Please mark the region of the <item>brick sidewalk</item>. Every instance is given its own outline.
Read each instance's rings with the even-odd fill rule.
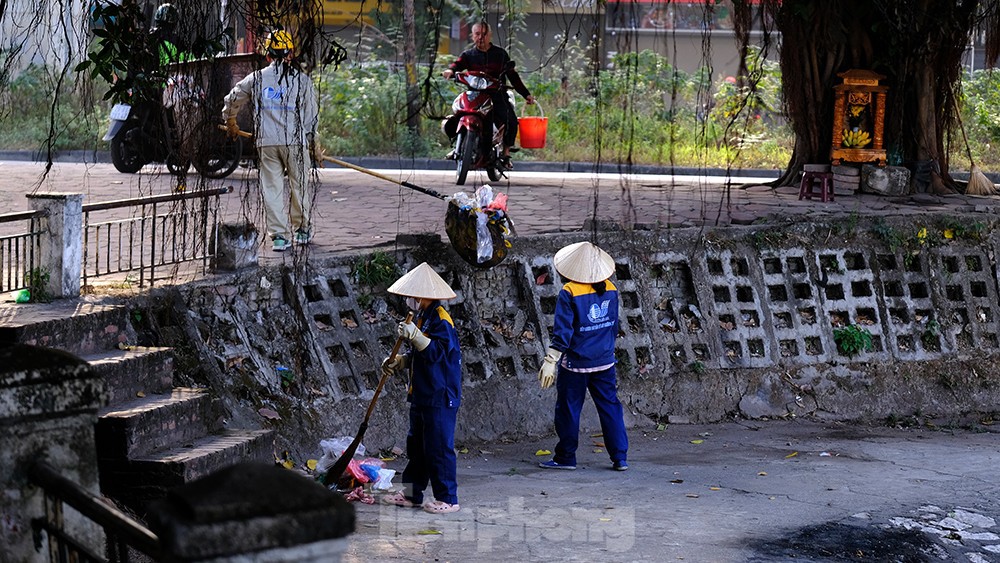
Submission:
[[[518,236],[579,230],[595,213],[600,224],[637,225],[641,228],[715,226],[760,222],[768,219],[795,217],[827,219],[831,216],[870,215],[891,216],[936,213],[950,214],[995,213],[1000,205],[1000,197],[946,196],[919,195],[893,198],[864,194],[839,196],[832,202],[798,200],[796,187],[773,188],[751,184],[768,178],[734,178],[727,194],[725,177],[596,174],[514,171],[509,179],[491,183],[494,189],[508,194],[510,214]],[[313,257],[362,251],[392,243],[401,234],[436,233],[444,237],[445,202],[353,170],[328,168],[320,170],[314,212],[315,237],[310,252]],[[44,178],[44,163],[0,160],[0,174],[6,188],[0,192],[0,214],[26,210],[29,206],[24,194],[41,191],[85,193],[85,203],[170,193],[176,182],[161,166],[148,166],[137,174],[121,174],[108,164],[56,163]],[[204,182],[195,175],[189,176],[189,190],[201,186],[233,186],[233,193],[222,198],[226,221],[248,220],[264,228],[255,170],[241,168],[228,179]],[[455,186],[453,171],[380,170],[385,175],[449,195],[459,191],[471,191],[489,179],[475,172],[464,187]],[[261,253],[266,261],[289,259],[290,254],[277,255],[266,249]]]

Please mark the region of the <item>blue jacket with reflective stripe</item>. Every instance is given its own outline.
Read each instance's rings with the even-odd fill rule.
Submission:
[[[422,320],[421,330],[431,341],[423,351],[412,350],[410,355],[411,373],[408,401],[417,406],[458,408],[461,401],[461,355],[457,333],[450,314],[436,301],[419,315]]]
[[[607,279],[606,290],[602,295],[598,295],[592,285],[572,281],[564,285],[557,299],[554,320],[552,348],[562,352],[565,364],[569,368],[588,368],[609,365],[615,363],[615,341],[618,330],[619,301],[617,288]]]

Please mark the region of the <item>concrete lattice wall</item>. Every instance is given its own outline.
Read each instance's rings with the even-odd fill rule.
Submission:
[[[942,236],[951,218],[929,218],[921,224],[794,224],[712,230],[683,229],[664,232],[606,232],[597,241],[617,259],[616,283],[621,295],[621,331],[617,346],[620,393],[633,425],[665,420],[715,421],[730,417],[818,416],[843,420],[869,420],[920,415],[954,422],[1000,409],[1000,373],[992,360],[998,348],[997,236],[984,220],[966,219],[951,239]],[[189,355],[188,376],[217,388],[237,417],[262,422],[253,409],[263,406],[277,410],[283,437],[291,449],[309,450],[323,437],[354,434],[378,380],[378,366],[395,340],[395,324],[405,311],[402,302],[378,288],[360,287],[352,277],[352,258],[291,268],[247,271],[203,285],[180,288],[175,305],[178,312],[156,329]],[[459,440],[489,440],[550,432],[554,392],[538,390],[536,373],[549,338],[558,290],[551,256],[563,245],[587,238],[585,234],[517,239],[514,254],[487,272],[468,267],[445,245],[430,239],[397,256],[405,269],[428,260],[460,295],[448,305],[462,339],[464,378]],[[365,439],[371,448],[403,444],[406,422],[403,381],[388,383]],[[833,329],[855,324],[871,333],[874,349],[849,357],[837,349]],[[596,416],[588,409],[584,424],[596,428]]]

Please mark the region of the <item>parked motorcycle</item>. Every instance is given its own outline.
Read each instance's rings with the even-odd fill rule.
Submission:
[[[192,164],[199,173],[208,178],[223,178],[232,173],[239,164],[243,150],[241,138],[232,139],[218,129],[218,118],[203,117],[204,95],[199,89],[186,87],[172,79],[167,84],[162,103],[136,98],[136,104],[118,103],[111,109],[109,129],[102,139],[110,142],[112,162],[117,170],[124,173],[135,173],[147,163],[163,162],[172,174],[184,174]]]
[[[464,186],[469,170],[485,169],[491,181],[498,181],[509,168],[505,165],[503,139],[506,125],[495,126],[493,118],[493,103],[491,94],[504,88],[502,83],[486,74],[472,71],[465,71],[454,73],[454,81],[466,86],[467,90],[455,99],[452,106],[453,113],[445,118],[442,124],[442,130],[453,142],[452,159],[456,160],[456,184]]]

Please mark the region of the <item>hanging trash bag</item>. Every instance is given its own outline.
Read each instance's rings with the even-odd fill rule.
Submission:
[[[445,220],[445,229],[452,245],[461,258],[471,265],[479,268],[488,269],[503,261],[509,250],[509,243],[506,238],[509,229],[508,218],[504,210],[494,209],[484,209],[473,206],[461,206],[452,198],[449,202]]]

